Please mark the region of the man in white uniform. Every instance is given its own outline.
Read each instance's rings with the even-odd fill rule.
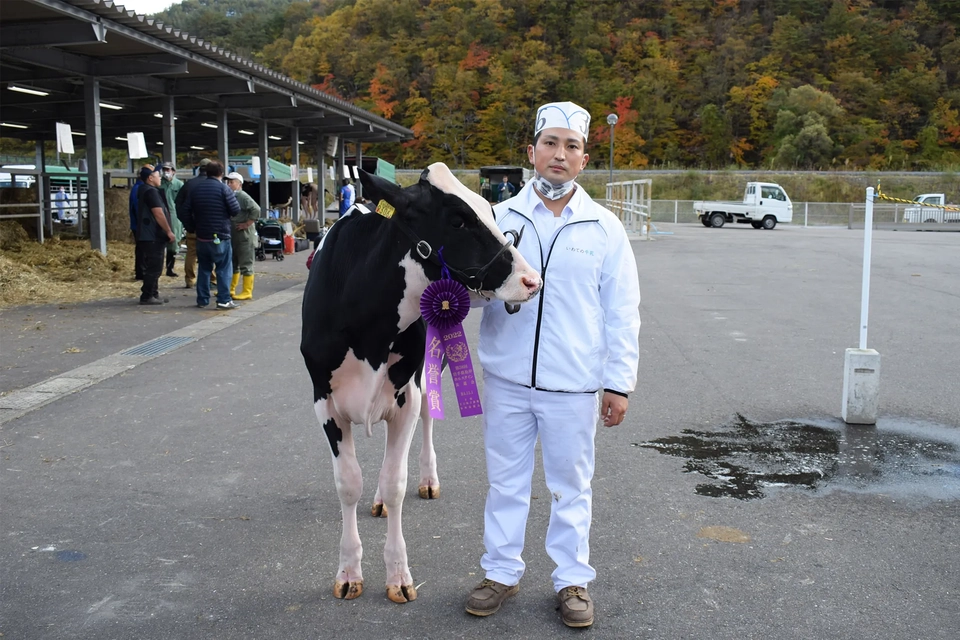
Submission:
[[[481,617],[495,613],[507,598],[517,593],[525,565],[521,556],[530,501],[535,445],[540,440],[546,482],[551,495],[551,513],[545,548],[557,566],[552,578],[564,624],[573,627],[591,626],[595,609],[585,587],[597,574],[589,562],[589,536],[592,513],[591,481],[594,473],[594,438],[599,414],[607,428],[622,423],[637,378],[640,293],[635,259],[623,225],[613,213],[595,203],[574,180],[590,159],[584,151],[591,117],[584,109],[570,102],[544,104],[537,113],[533,145],[528,146],[528,158],[535,168],[534,178],[513,198],[494,207],[500,229],[524,229],[524,240],[518,248],[530,264],[539,268],[544,282],[540,297],[509,313],[503,304],[489,303],[484,306],[478,353],[484,374],[484,431],[489,491],[486,499],[484,541],[486,551],[481,560],[486,579],[472,591],[465,610]]]

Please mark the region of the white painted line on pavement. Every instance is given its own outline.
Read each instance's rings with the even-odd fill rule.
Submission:
[[[153,359],[169,353],[219,331],[281,305],[301,297],[305,284],[299,284],[287,289],[248,303],[235,310],[214,316],[118,352],[16,391],[0,398],[0,424],[13,420],[72,393],[82,390]],[[151,353],[151,343],[158,344],[158,352]],[[171,346],[163,347],[163,339],[167,339]],[[171,338],[191,338],[188,340],[168,340]],[[124,352],[134,352],[130,356]],[[148,355],[140,355],[141,351]]]

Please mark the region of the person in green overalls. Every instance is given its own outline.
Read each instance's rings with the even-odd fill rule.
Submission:
[[[229,187],[234,191],[241,208],[240,214],[233,218],[233,233],[231,237],[233,253],[233,273],[230,291],[234,300],[252,300],[254,283],[254,267],[256,244],[256,231],[254,226],[261,214],[261,209],[251,196],[242,190],[243,178],[239,173],[233,172],[227,175],[226,181]],[[240,280],[242,274],[243,280],[241,293],[234,293]]]
[[[184,232],[182,224],[176,214],[176,199],[184,183],[176,177],[176,168],[172,162],[165,162],[161,165],[162,179],[160,189],[164,193],[171,217],[171,226],[176,240],[168,244],[166,252],[166,276],[176,278],[178,274],[173,271],[175,264],[176,256],[179,252],[179,244]]]

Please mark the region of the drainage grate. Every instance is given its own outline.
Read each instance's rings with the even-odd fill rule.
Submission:
[[[120,353],[120,355],[129,356],[154,356],[166,353],[195,340],[195,337],[173,336],[164,336],[127,350]]]

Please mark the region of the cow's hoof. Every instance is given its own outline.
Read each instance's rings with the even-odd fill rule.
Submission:
[[[387,509],[383,503],[379,503],[373,505],[371,509],[371,515],[374,517],[382,517],[384,518],[388,516]]]
[[[333,593],[336,598],[351,600],[360,596],[363,591],[363,580],[357,580],[359,581],[347,582],[335,581]]]
[[[419,486],[419,494],[420,498],[425,499],[439,499],[440,495],[440,486]]]
[[[386,595],[392,602],[399,603],[404,603],[416,600],[417,596],[416,588],[411,584],[409,585],[393,585],[387,586]]]

